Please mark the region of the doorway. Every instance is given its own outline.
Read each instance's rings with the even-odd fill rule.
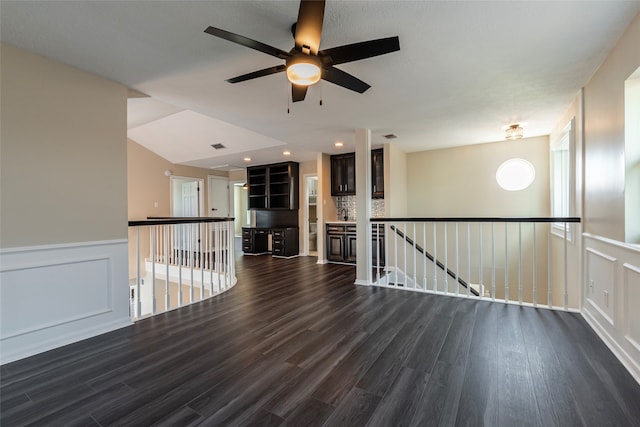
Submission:
[[[306,241],[307,254],[310,256],[318,256],[317,247],[318,238],[317,215],[318,182],[318,175],[305,175],[306,185],[306,192],[305,199],[306,203],[304,229],[305,236],[307,236]]]
[[[250,222],[248,207],[248,188],[245,182],[234,182],[232,195],[233,203],[233,210],[235,234],[236,237],[241,237],[242,233],[242,227],[246,227],[249,226]]]
[[[204,207],[202,191],[204,184],[204,179],[184,177],[171,176],[171,186],[170,190],[171,194],[171,208],[172,216],[179,217],[196,217],[204,215]]]

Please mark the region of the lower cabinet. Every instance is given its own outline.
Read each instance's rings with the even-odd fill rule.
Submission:
[[[326,237],[327,259],[330,262],[352,264],[356,263],[357,244],[356,235],[356,225],[326,224]],[[374,227],[372,230],[372,255],[372,267],[384,266],[385,262],[384,227]]]
[[[297,256],[299,253],[299,247],[298,228],[285,228],[283,229],[275,229],[271,230],[272,236],[272,256],[288,257]]]
[[[385,264],[385,227],[376,227],[375,224],[372,228],[372,245],[371,249],[372,265],[374,267],[383,267]]]
[[[271,254],[278,257],[291,257],[299,255],[299,232],[297,227],[281,228],[276,229],[264,228],[243,227],[242,232],[242,249],[245,254],[264,254],[269,253],[269,234],[272,237]]]
[[[356,260],[356,225],[326,224],[327,260],[331,262],[335,262],[351,264],[355,264]]]

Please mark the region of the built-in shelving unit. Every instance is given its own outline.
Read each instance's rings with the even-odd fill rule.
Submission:
[[[295,162],[280,163],[260,166],[256,166],[247,168],[248,197],[248,205],[249,209],[255,209],[296,210],[299,206],[298,184],[299,178],[299,165]]]

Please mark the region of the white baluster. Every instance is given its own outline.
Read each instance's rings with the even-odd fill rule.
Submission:
[[[533,226],[533,303],[534,307],[537,307],[537,265],[536,232],[536,224],[534,221]]]
[[[491,224],[492,241],[491,239],[492,251],[492,286],[491,297],[492,301],[495,301],[496,287],[496,268],[495,245],[495,224],[493,221]]]
[[[520,305],[522,305],[523,299],[523,295],[522,272],[522,224],[520,221],[518,224],[519,254],[518,269],[518,284],[519,288],[518,293],[518,300]]]

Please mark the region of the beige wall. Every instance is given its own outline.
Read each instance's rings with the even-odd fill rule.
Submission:
[[[2,208],[0,224],[0,241],[3,248],[36,245],[122,239],[127,238],[127,222],[126,111],[127,89],[121,85],[7,45],[1,44],[1,128],[0,201]]]
[[[549,189],[549,174],[548,137],[536,137],[513,141],[505,141],[454,148],[411,153],[407,154],[407,215],[414,217],[485,216],[548,216],[550,212]],[[534,165],[536,172],[535,182],[527,189],[515,192],[506,191],[499,187],[495,178],[496,171],[500,164],[506,160],[515,157],[524,158]]]
[[[640,15],[637,15],[614,49],[594,75],[584,90],[585,150],[584,216],[586,232],[619,241],[625,241],[624,213],[625,183],[624,156],[625,145],[624,122],[624,82],[640,65]]]
[[[208,188],[207,175],[227,176],[227,173],[206,169],[174,164],[159,156],[133,141],[129,139],[127,145],[128,183],[128,195],[129,205],[128,214],[130,220],[136,220],[145,219],[149,216],[171,216],[170,193],[170,178],[165,175],[165,170],[171,170],[174,176],[194,178],[200,178],[204,180],[204,187],[203,198],[205,206],[205,212],[208,212],[207,201]],[[156,201],[159,207],[155,207]]]

